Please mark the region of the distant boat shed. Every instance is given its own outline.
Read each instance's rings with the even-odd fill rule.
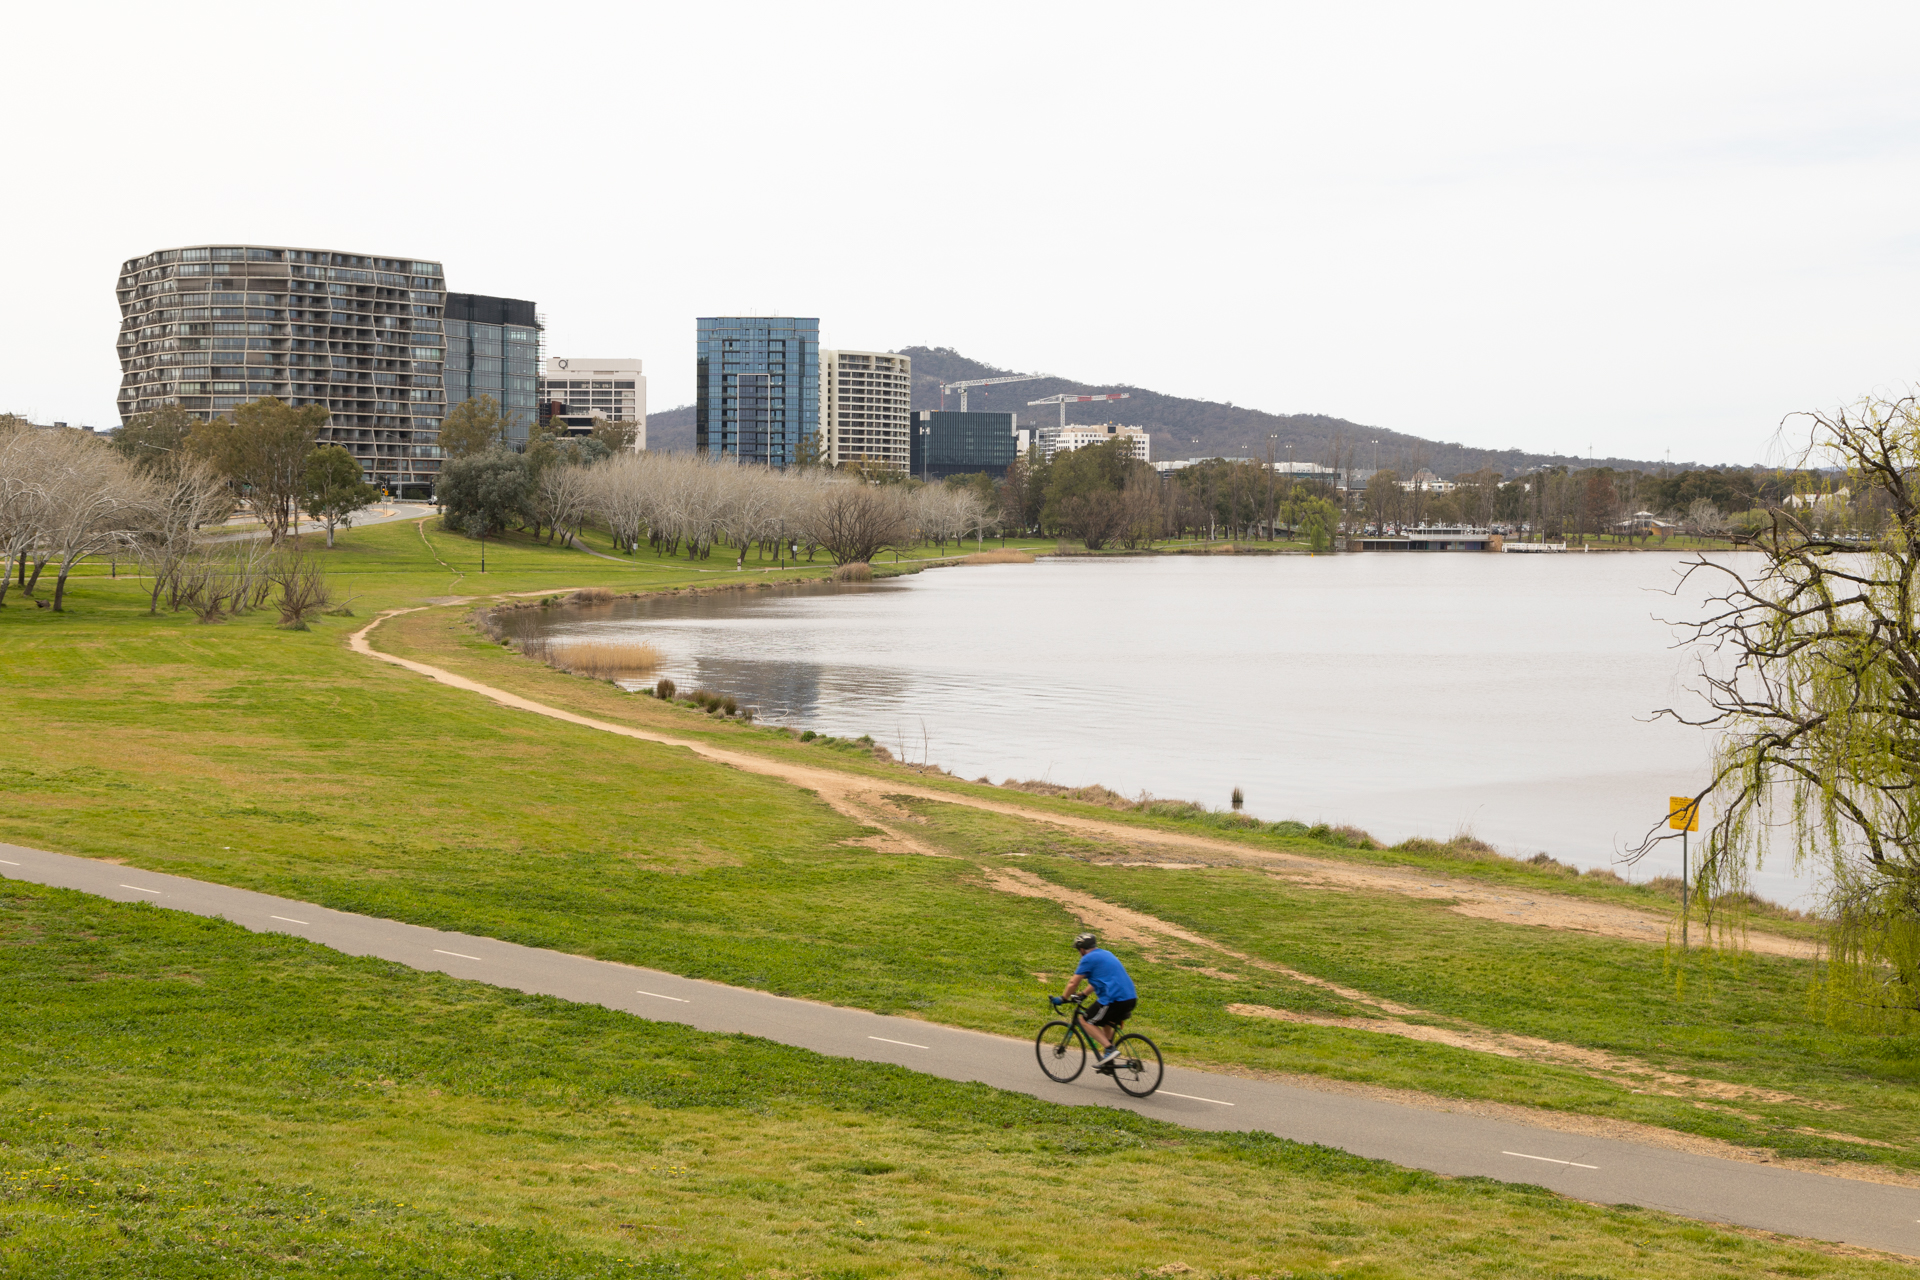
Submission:
[[[1462,526],[1418,526],[1392,533],[1352,536],[1347,539],[1347,551],[1484,552],[1502,550],[1504,540],[1501,534],[1488,529]]]

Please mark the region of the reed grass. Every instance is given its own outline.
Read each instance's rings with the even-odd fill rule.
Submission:
[[[871,581],[873,577],[871,566],[866,562],[852,562],[837,566],[833,572],[832,579],[837,582],[864,582]]]
[[[664,662],[664,653],[649,641],[612,639],[557,640],[535,636],[520,643],[522,654],[544,662],[558,670],[590,678],[609,679],[652,671]]]
[[[1017,549],[1007,548],[980,552],[968,555],[960,563],[968,565],[1006,564],[1012,563],[1027,564],[1035,563],[1036,559],[1031,553]]]

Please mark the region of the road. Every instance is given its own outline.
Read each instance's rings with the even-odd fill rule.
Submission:
[[[1090,1071],[1072,1085],[1054,1085],[1039,1073],[1030,1042],[787,998],[609,962],[332,910],[299,901],[0,843],[0,876],[221,918],[255,931],[295,935],[343,952],[722,1033],[745,1033],[833,1056],[890,1063],[949,1079],[978,1082],[1064,1104],[1122,1107],[1179,1125],[1212,1130],[1258,1130],[1451,1176],[1475,1175],[1540,1185],[1590,1202],[1635,1204],[1692,1218],[1920,1256],[1920,1191],[1529,1127],[1521,1124],[1169,1067],[1161,1092],[1145,1100],[1130,1099]]]
[[[353,522],[354,528],[405,520],[416,520],[436,514],[438,509],[432,505],[409,502],[382,501],[357,514]],[[263,527],[255,527],[242,532],[221,534],[218,525],[205,531],[218,536],[209,536],[204,540],[211,543],[227,543],[264,537],[266,532]],[[300,520],[302,532],[324,531],[324,526],[304,517]]]

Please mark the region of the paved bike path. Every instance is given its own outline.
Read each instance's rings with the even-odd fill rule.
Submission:
[[[974,1081],[1060,1103],[1119,1107],[1178,1124],[1210,1130],[1258,1130],[1452,1176],[1474,1175],[1535,1184],[1592,1202],[1636,1204],[1689,1217],[1920,1256],[1920,1191],[1572,1134],[1472,1115],[1449,1113],[1168,1066],[1163,1088],[1149,1099],[1133,1100],[1090,1070],[1072,1084],[1058,1085],[1041,1076],[1031,1042],[688,979],[666,973],[323,908],[312,904],[98,861],[0,844],[0,876],[226,919],[253,931],[290,933],[351,955],[373,956],[420,969],[721,1032],[745,1033],[834,1056],[889,1063],[959,1081]],[[1045,1010],[1035,998],[1035,1024]]]

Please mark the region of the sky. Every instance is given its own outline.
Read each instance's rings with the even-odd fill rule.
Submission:
[[[0,206],[0,409],[100,427],[115,423],[115,275],[123,259],[179,244],[264,243],[443,261],[450,289],[536,299],[553,355],[642,357],[654,411],[692,400],[697,315],[818,315],[826,344],[867,350],[938,344],[1004,367],[1351,421],[1480,447],[1737,463],[1777,460],[1784,415],[1902,391],[1919,375],[1920,103],[1912,61],[1920,9],[1910,4],[854,4],[341,3],[295,7],[170,2],[28,6],[8,17],[10,122],[0,138],[9,196]]]

